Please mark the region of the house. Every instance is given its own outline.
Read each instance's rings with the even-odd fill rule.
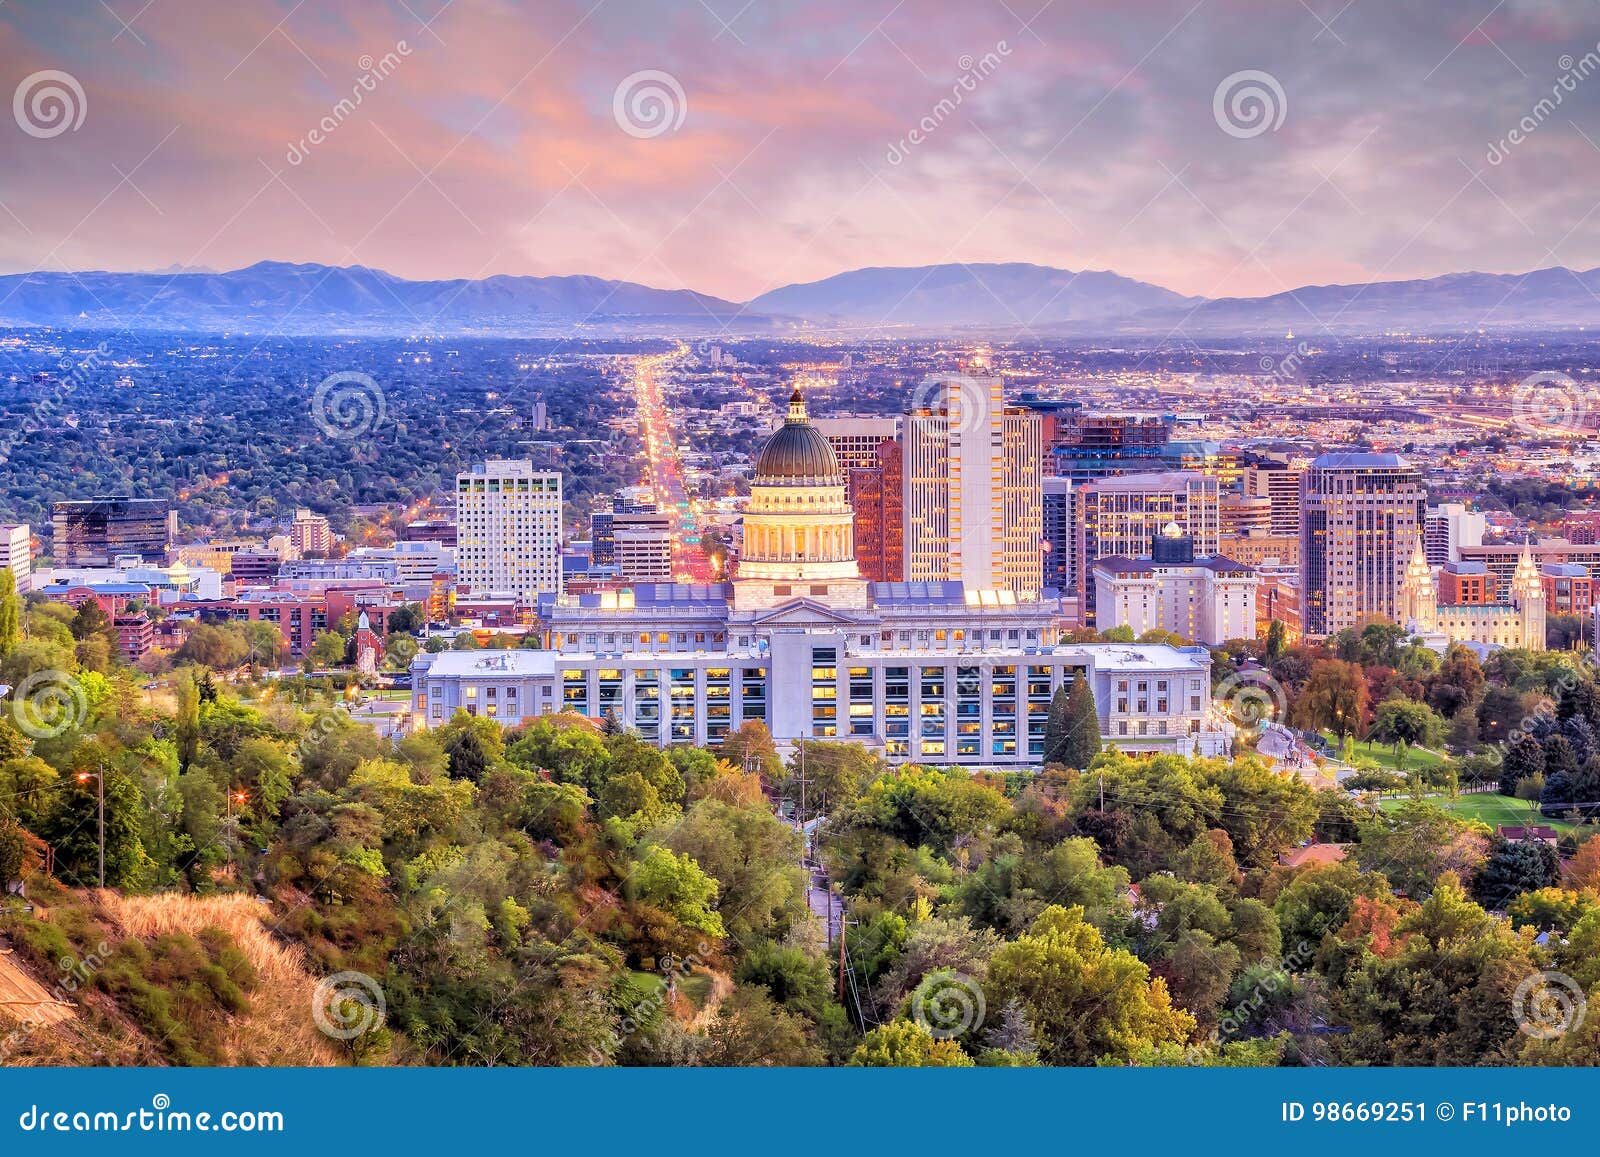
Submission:
[[[1522,826],[1509,826],[1497,825],[1496,830],[1497,835],[1510,842],[1534,841],[1545,843],[1553,847],[1558,844],[1559,834],[1555,829],[1544,825]]]

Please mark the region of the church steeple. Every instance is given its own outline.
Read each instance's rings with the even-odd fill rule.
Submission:
[[[1419,532],[1415,539],[1413,553],[1404,573],[1400,589],[1401,618],[1421,632],[1433,631],[1437,624],[1437,588],[1432,569],[1427,561],[1422,536]]]

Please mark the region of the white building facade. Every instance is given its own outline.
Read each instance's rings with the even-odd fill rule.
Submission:
[[[562,479],[558,472],[535,470],[530,460],[491,460],[457,476],[456,496],[458,537],[457,552],[458,580],[474,594],[510,596],[531,604],[540,594],[559,593],[562,588],[561,549],[563,533]]]

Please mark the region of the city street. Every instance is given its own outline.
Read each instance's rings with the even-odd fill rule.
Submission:
[[[654,490],[659,507],[670,517],[673,576],[680,582],[707,583],[713,581],[711,564],[699,546],[700,509],[687,492],[679,449],[674,441],[672,421],[660,380],[660,372],[686,355],[688,347],[680,346],[676,353],[640,358],[635,361],[635,391],[640,434],[647,456],[645,482]]]

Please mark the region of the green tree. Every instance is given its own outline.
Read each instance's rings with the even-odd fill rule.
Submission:
[[[955,1040],[935,1039],[928,1029],[913,1021],[899,1020],[870,1030],[851,1056],[847,1064],[857,1067],[973,1067],[974,1063]]]
[[[329,668],[341,665],[345,662],[348,648],[348,643],[345,637],[337,632],[325,630],[317,634],[307,654],[309,661],[317,668]]]
[[[688,855],[678,855],[663,846],[647,848],[628,880],[629,893],[634,899],[665,911],[684,927],[720,940],[726,934],[721,918],[714,909],[719,889],[717,881],[711,877]]]
[[[93,778],[70,777],[57,793],[55,806],[41,825],[40,836],[54,847],[57,873],[67,883],[82,887],[94,886],[98,878],[98,786]],[[106,767],[96,774],[104,774],[106,884],[110,887],[138,887],[152,866],[141,841],[141,827],[146,805],[139,787],[132,778]]]
[[[1100,751],[1102,744],[1097,706],[1086,674],[1082,674],[1058,689],[1052,699],[1046,727],[1044,763],[1084,769]]]
[[[0,574],[0,658],[8,655],[15,649],[21,638],[22,602],[17,592],[15,574],[7,566]]]
[[[1148,967],[1128,951],[1107,948],[1099,932],[1084,921],[1082,908],[1050,907],[1039,916],[1028,933],[998,949],[991,960],[986,992],[992,992],[991,1005],[1002,1006],[1013,1000],[1019,1004],[1037,1040],[1041,1059],[1054,1065],[1085,1065],[1104,1059],[1125,1063],[1144,1047],[1183,1042],[1195,1028],[1194,1017],[1173,1005],[1163,980],[1151,979]]]
[[[1313,730],[1330,730],[1342,740],[1360,729],[1367,704],[1368,694],[1365,680],[1360,667],[1356,663],[1334,659],[1323,659],[1313,664],[1305,687],[1294,703],[1291,715],[1298,725]]]
[[[1404,747],[1418,746],[1429,747],[1437,744],[1443,729],[1443,721],[1425,703],[1403,698],[1395,698],[1379,703],[1368,738],[1393,745],[1398,766],[1403,769],[1402,751]]]

